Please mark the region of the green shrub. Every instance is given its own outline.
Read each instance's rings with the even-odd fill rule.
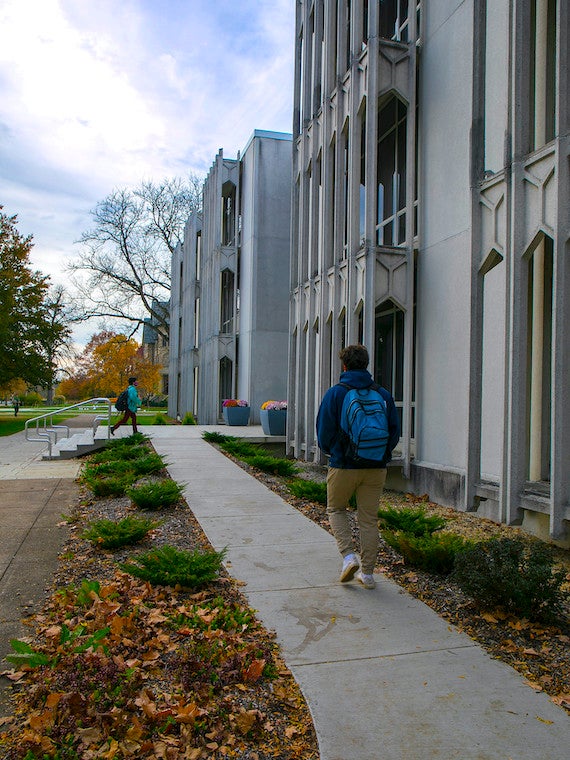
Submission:
[[[382,535],[387,544],[403,556],[405,564],[433,573],[449,574],[453,569],[456,555],[465,549],[468,544],[465,539],[454,534],[426,534],[418,536],[400,531],[384,530]]]
[[[84,478],[85,483],[95,496],[100,498],[110,496],[121,496],[125,495],[127,489],[134,481],[137,477],[131,472],[118,476]]]
[[[168,425],[167,420],[164,414],[160,413],[157,413],[154,418],[152,424],[155,425]]]
[[[287,485],[288,488],[294,496],[324,505],[326,505],[327,499],[327,488],[326,483],[319,483],[305,480],[297,477],[295,480],[290,481]]]
[[[221,448],[229,454],[245,461],[247,457],[252,457],[260,454],[261,450],[261,446],[236,438],[230,437],[220,443]]]
[[[164,469],[166,465],[162,457],[155,453],[149,453],[147,456],[138,458],[131,463],[137,476],[149,475],[160,471]]]
[[[194,416],[191,412],[187,412],[184,416],[182,420],[182,424],[185,425],[195,425],[197,424],[196,420]]]
[[[127,473],[134,473],[133,465],[130,461],[114,460],[97,463],[89,463],[84,466],[82,473],[82,478],[86,480],[103,477],[124,475]]]
[[[150,449],[145,444],[138,444],[129,446],[113,447],[109,446],[91,455],[89,462],[97,464],[105,462],[129,461],[146,456],[150,453]]]
[[[284,459],[262,454],[257,454],[254,456],[248,456],[243,460],[251,466],[262,471],[281,476],[287,477],[295,474],[299,471],[290,460]]]
[[[216,579],[220,570],[226,550],[220,552],[210,551],[202,552],[198,550],[190,551],[179,550],[168,545],[139,555],[120,565],[121,569],[140,579],[147,581],[155,585],[180,586],[185,588],[196,589]]]
[[[400,531],[415,536],[430,535],[444,527],[446,524],[446,520],[435,515],[428,516],[424,508],[407,508],[397,509],[389,506],[387,509],[379,509],[378,516],[383,526],[392,531]]]
[[[33,391],[28,393],[20,395],[20,401],[22,406],[31,407],[38,407],[43,405],[44,401],[42,397],[39,393]]]
[[[232,437],[220,433],[215,431],[206,431],[202,433],[202,437],[206,442],[220,444],[226,441]],[[237,440],[234,437],[233,440]]]
[[[554,620],[562,614],[564,602],[568,595],[562,588],[565,578],[565,570],[554,567],[554,556],[551,548],[545,544],[534,542],[528,544],[519,539],[502,539],[494,538],[471,547],[457,556],[453,577],[464,592],[475,599],[483,608],[492,609],[499,607],[532,620]]]
[[[142,509],[160,509],[172,506],[180,500],[183,490],[183,486],[170,479],[164,479],[158,482],[133,487],[128,490],[128,495],[136,506]]]
[[[81,536],[104,549],[111,549],[134,544],[145,538],[148,532],[160,524],[156,521],[138,517],[130,516],[118,521],[104,519],[98,520],[88,524],[87,528]]]

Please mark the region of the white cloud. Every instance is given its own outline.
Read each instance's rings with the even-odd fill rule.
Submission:
[[[62,282],[65,260],[77,252],[73,243],[90,224],[89,210],[116,187],[137,185],[140,181],[207,171],[220,147],[230,157],[243,148],[254,129],[291,131],[295,0],[161,0],[97,0],[2,0],[0,7],[0,203],[8,214],[18,213],[20,232],[34,235],[34,264]]]

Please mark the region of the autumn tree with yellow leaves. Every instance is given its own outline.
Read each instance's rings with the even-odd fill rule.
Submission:
[[[133,338],[107,331],[94,335],[77,361],[75,370],[59,385],[59,393],[69,399],[84,399],[94,397],[115,397],[128,386],[128,377],[134,376],[138,377],[138,392],[142,399],[149,398],[159,393],[160,372],[158,366],[143,358],[141,347]]]

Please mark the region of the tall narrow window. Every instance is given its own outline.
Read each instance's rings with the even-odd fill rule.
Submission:
[[[343,133],[343,154],[342,158],[343,164],[342,168],[343,172],[342,190],[343,196],[342,200],[343,204],[343,244],[342,259],[347,258],[348,254],[349,240],[350,239],[349,220],[350,190],[350,150],[349,127],[348,122]]]
[[[397,246],[405,243],[406,227],[406,107],[397,97],[391,97],[389,101],[379,109],[378,114],[377,200],[377,221],[376,228],[378,245]]]
[[[369,30],[368,21],[368,8],[369,4],[368,0],[363,0],[362,3],[362,49],[366,48],[368,41]]]
[[[221,310],[220,329],[222,333],[233,333],[234,301],[234,273],[226,268],[221,274]]]
[[[351,31],[352,29],[351,24],[351,16],[352,10],[351,5],[351,0],[345,0],[345,69],[348,70],[351,65]]]
[[[404,313],[389,300],[376,309],[375,330],[375,372],[374,377],[377,382],[390,391],[395,401],[400,418],[400,423],[402,422],[403,396],[404,342]]]
[[[529,397],[528,409],[529,431],[529,454],[528,477],[529,481],[550,481],[550,443],[552,340],[553,320],[553,240],[549,237],[545,237],[540,240],[529,262],[529,316],[528,333],[530,350],[528,372]]]
[[[557,0],[531,0],[530,48],[530,93],[531,149],[537,150],[555,137],[556,111],[556,20]]]
[[[316,246],[317,252],[317,268],[320,273],[322,271],[324,258],[323,255],[323,196],[322,173],[322,154],[319,153],[316,164],[317,201],[317,242]]]
[[[198,282],[200,280],[201,264],[201,242],[202,244],[201,238],[202,234],[201,231],[197,233],[196,240],[196,245],[195,268],[195,277]]]
[[[409,41],[409,0],[379,0],[379,32],[381,37],[392,40],[405,42]],[[412,12],[419,13],[420,2],[412,2]]]
[[[219,408],[221,411],[223,399],[233,398],[232,368],[233,370],[232,362],[226,355],[220,360],[219,367]]]
[[[360,149],[360,172],[359,195],[359,237],[361,246],[365,240],[366,218],[366,109],[365,105],[361,112]]]
[[[194,304],[194,347],[198,348],[199,344],[199,340],[200,306],[200,299],[196,297]]]
[[[236,209],[236,187],[232,182],[226,182],[222,189],[222,245],[229,246],[235,245]]]
[[[335,229],[336,213],[336,142],[334,138],[329,149],[331,172],[330,190],[328,220],[329,218],[329,242],[326,250],[327,262],[327,268],[333,265],[334,261]]]

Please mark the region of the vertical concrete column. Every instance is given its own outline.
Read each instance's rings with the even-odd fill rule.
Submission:
[[[531,374],[529,480],[540,481],[542,473],[542,452],[543,384],[542,380],[544,356],[543,338],[544,332],[544,240],[541,240],[533,255],[532,321],[531,336]],[[548,0],[536,0],[535,55],[534,69],[535,73],[534,90],[534,149],[544,146],[546,130],[547,36]]]

